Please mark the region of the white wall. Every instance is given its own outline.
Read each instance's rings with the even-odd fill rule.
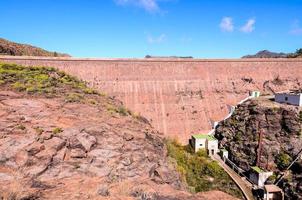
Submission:
[[[218,140],[208,140],[207,143],[207,149],[209,150],[209,154],[211,154],[211,150],[214,150],[214,154],[218,153]]]
[[[283,93],[281,94],[275,94],[275,101],[279,103],[287,103],[292,105],[301,106],[302,106],[302,95],[300,94],[289,94]],[[286,102],[286,98],[287,96],[288,100]]]
[[[206,149],[206,139],[194,139],[194,138],[192,139],[196,142],[194,142],[194,147],[196,153],[199,149]]]
[[[273,172],[264,172],[258,173],[254,172],[250,172],[250,176],[249,174],[250,179],[252,182],[260,187],[263,187],[264,185],[264,184],[268,178],[272,175],[273,175]]]
[[[264,185],[264,184],[269,177],[273,175],[273,172],[263,172],[259,174],[259,179],[258,186],[263,187]]]

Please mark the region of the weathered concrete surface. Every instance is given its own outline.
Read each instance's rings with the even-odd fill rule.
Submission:
[[[147,117],[156,129],[165,133],[165,135],[178,138],[184,142],[189,138],[192,133],[202,132],[206,132],[211,129],[211,120],[217,121],[223,118],[228,112],[227,105],[236,103],[247,96],[249,90],[259,90],[267,93],[271,93],[271,89],[278,91],[301,87],[302,81],[302,59],[255,59],[221,60],[199,60],[139,59],[64,59],[60,58],[0,57],[0,61],[5,62],[10,62],[27,65],[53,66],[72,74],[86,81],[91,85],[100,90],[123,101],[130,109]]]

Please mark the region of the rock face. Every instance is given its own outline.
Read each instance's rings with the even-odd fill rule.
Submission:
[[[0,143],[1,160],[0,167],[0,193],[12,189],[12,184],[19,180],[33,184],[37,182],[41,185],[46,185],[45,191],[39,190],[47,197],[47,188],[54,192],[58,189],[59,184],[66,185],[65,180],[83,181],[91,177],[97,177],[98,185],[105,183],[112,184],[126,180],[134,180],[153,179],[160,184],[168,184],[176,188],[181,188],[181,184],[176,173],[168,165],[163,141],[155,131],[143,123],[128,117],[112,117],[100,108],[82,104],[65,104],[59,99],[48,100],[41,98],[29,99],[25,97],[0,96],[0,106],[1,110],[0,125],[1,134]],[[60,127],[62,132],[54,134],[55,127]],[[28,185],[32,188],[40,188],[41,186],[35,187]],[[101,194],[106,194],[103,188]],[[24,190],[29,189],[25,185]]]
[[[66,59],[16,58],[1,57],[1,61],[25,64],[23,65],[53,66],[72,74],[86,81],[92,86],[105,92],[111,96],[114,96],[124,102],[126,106],[135,112],[144,115],[156,129],[163,133],[167,136],[179,138],[183,143],[187,143],[191,135],[195,133],[207,133],[211,128],[211,121],[218,121],[222,119],[227,115],[228,111],[227,104],[234,105],[246,97],[250,90],[259,90],[264,93],[272,93],[272,90],[277,91],[281,91],[289,88],[293,89],[302,84],[302,59],[249,59],[227,60],[164,59],[120,60]]]
[[[215,135],[220,141],[220,147],[226,148],[229,152],[230,159],[235,162],[238,166],[247,171],[253,166],[257,165],[265,170],[273,171],[277,174],[283,171],[297,155],[302,148],[302,113],[300,107],[279,104],[265,98],[260,98],[256,100],[249,101],[237,107],[233,116],[224,122],[220,123],[216,131]],[[287,180],[287,178],[283,181],[282,186],[289,199],[296,198],[300,199],[302,195],[300,188],[302,183],[301,174],[301,170],[297,170],[302,163],[299,159],[292,169],[291,176],[294,178]]]

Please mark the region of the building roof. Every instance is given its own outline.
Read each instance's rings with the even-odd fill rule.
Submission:
[[[206,140],[212,141],[217,140],[214,136],[210,135],[202,134],[195,134],[191,136],[196,139],[208,139]]]
[[[277,94],[281,94],[296,95],[301,95],[302,94],[302,90],[289,90],[285,91],[275,93]]]
[[[275,185],[266,185],[264,186],[265,190],[266,191],[270,193],[278,192],[282,192],[282,189]]]
[[[258,173],[263,173],[264,171],[260,168],[257,166],[253,166],[255,167],[251,167],[252,170]]]

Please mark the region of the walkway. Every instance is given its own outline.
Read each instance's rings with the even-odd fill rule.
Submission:
[[[226,164],[223,161],[218,155],[214,155],[213,157],[212,155],[212,159],[218,162],[219,165],[224,169],[237,185],[240,189],[242,192],[244,196],[247,200],[254,200],[254,197],[252,193],[252,186],[249,182],[245,180],[235,172]]]

